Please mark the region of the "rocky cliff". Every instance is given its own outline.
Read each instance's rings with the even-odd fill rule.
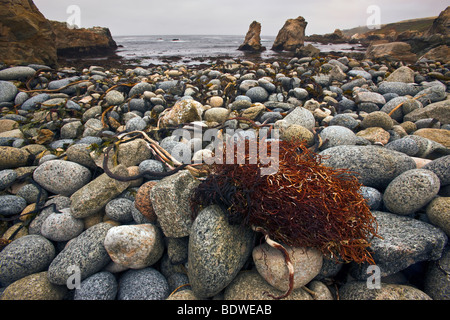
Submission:
[[[305,30],[307,23],[303,17],[299,16],[298,18],[294,19],[288,19],[282,28],[279,32],[272,47],[272,50],[277,51],[294,51],[298,48],[304,45],[305,37]]]
[[[57,64],[57,54],[55,44],[56,37],[50,22],[45,18],[31,0],[0,0],[0,61],[9,64],[35,63],[53,66]]]
[[[43,15],[35,5],[32,0],[0,0],[0,62],[12,65],[30,64],[31,63],[42,64],[50,66],[56,66],[58,58],[75,56],[79,58],[86,56],[104,55],[112,53],[117,47],[111,35],[109,29],[97,27],[88,29],[68,29],[65,23],[49,21]]]

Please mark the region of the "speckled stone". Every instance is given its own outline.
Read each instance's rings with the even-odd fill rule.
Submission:
[[[105,208],[105,212],[106,216],[115,221],[125,223],[133,221],[132,210],[134,203],[132,200],[124,198],[117,198],[108,202]]]
[[[405,154],[376,146],[337,146],[323,150],[320,154],[327,157],[322,161],[326,165],[335,168],[344,168],[357,173],[360,181],[363,185],[377,188],[384,188],[396,177],[405,171],[416,168],[414,160]]]
[[[70,197],[72,214],[76,218],[84,218],[94,214],[101,210],[108,202],[116,197],[126,190],[130,184],[130,182],[121,182],[111,178],[105,173],[104,173],[77,191]],[[118,165],[110,170],[114,173],[123,176],[128,176],[128,169],[122,165]]]
[[[314,129],[315,123],[315,119],[312,113],[308,110],[302,107],[296,107],[293,111],[288,114],[283,120],[285,121],[287,125],[293,124],[300,125],[306,128],[311,131]]]
[[[51,160],[43,163],[33,172],[33,179],[45,189],[50,192],[66,196],[70,196],[90,181],[91,177],[91,172],[85,167],[71,161],[57,160]]]
[[[87,300],[91,301],[98,300],[115,300],[118,290],[118,284],[116,279],[114,275],[109,272],[103,271],[95,274],[87,278],[80,283],[80,288],[75,289],[74,300]]]
[[[25,150],[7,146],[0,146],[0,170],[7,169],[11,169],[26,166],[30,158],[30,154]]]
[[[74,273],[74,267],[79,269],[80,273],[80,280],[82,281],[93,274],[99,271],[108,264],[111,260],[103,244],[108,230],[114,226],[107,223],[99,223],[86,230],[77,237],[68,243],[68,244],[52,261],[48,269],[48,276],[50,281],[55,284],[62,285],[66,285],[69,279]]]
[[[35,273],[22,278],[9,285],[3,292],[0,298],[0,300],[62,300],[67,292],[67,287],[52,284],[48,279],[47,272],[43,271],[44,272]]]
[[[84,224],[83,220],[79,219],[75,219],[71,214],[70,208],[67,208],[60,210],[60,213],[52,213],[46,218],[41,227],[41,234],[48,239],[54,241],[67,241],[72,239],[76,237],[83,232],[84,228]]]
[[[376,210],[380,209],[382,202],[382,196],[381,192],[374,188],[370,187],[363,186],[359,189],[361,194],[367,202],[371,210]]]
[[[286,291],[281,291],[276,289],[272,286],[255,270],[240,272],[226,288],[224,292],[224,300],[274,300],[270,295],[277,297],[283,295]],[[314,300],[306,291],[301,288],[295,290],[287,297],[283,300]]]
[[[287,291],[289,287],[289,272],[285,262],[285,258],[281,251],[270,246],[265,243],[254,248],[252,255],[256,268],[263,278],[271,285],[277,289],[283,291]],[[318,275],[322,267],[323,260],[323,256],[321,252],[312,248],[300,248],[284,246],[288,253],[294,268],[294,289],[300,288],[309,283],[312,279]]]
[[[384,112],[380,111],[376,111],[371,113],[370,113],[366,116],[364,118],[362,122],[361,123],[361,127],[363,128],[376,127],[380,127],[386,130],[391,130],[394,124],[391,117],[387,114]]]
[[[28,235],[19,238],[13,241],[0,252],[0,282],[2,286],[6,286],[26,276],[43,271],[47,268],[55,256],[55,249],[52,243],[45,238],[39,235]]]
[[[389,211],[397,214],[408,215],[416,212],[429,203],[439,191],[440,187],[440,183],[439,179],[432,171],[424,169],[413,169],[404,172],[393,180],[386,189],[383,195],[383,200],[384,204]]]
[[[133,269],[139,269],[151,266],[157,262],[162,256],[164,249],[164,245],[161,232],[158,227],[151,224],[142,224],[140,225],[127,225],[117,226],[110,229],[107,234],[104,241],[104,246],[112,260],[116,263]]]
[[[381,283],[381,289],[368,289],[366,281],[350,281],[342,286],[339,291],[341,300],[433,300],[426,293],[414,287],[406,285]]]
[[[407,154],[405,155],[413,156],[417,155],[419,152],[419,147],[416,141],[408,136],[398,139],[388,143],[385,147],[388,149],[400,152]]]
[[[153,187],[157,184],[157,181],[148,181],[139,187],[135,199],[135,206],[139,211],[143,215],[150,221],[155,221],[157,217],[153,209],[153,208],[150,196],[150,192]]]
[[[355,145],[358,140],[354,132],[348,128],[343,126],[337,125],[332,125],[327,127],[320,132],[320,136],[324,142],[320,149],[324,150],[331,147],[341,145]]]
[[[427,216],[432,224],[440,228],[450,237],[450,197],[436,197],[427,205],[426,212]]]
[[[370,127],[366,129],[360,131],[355,135],[358,137],[363,138],[367,140],[372,144],[378,144],[385,145],[389,142],[390,136],[389,132],[388,132],[384,129],[380,127]]]
[[[170,295],[167,279],[162,274],[152,267],[147,267],[147,268],[136,270],[129,270],[122,274],[119,280],[119,288],[117,298],[119,300],[164,300]]]
[[[13,184],[16,179],[18,175],[17,174],[14,170],[10,169],[0,170],[0,190],[3,190],[7,188],[12,184]]]
[[[165,236],[178,238],[188,236],[192,225],[192,213],[189,200],[192,192],[200,182],[195,179],[188,170],[183,170],[174,174],[159,181],[150,191],[150,199],[155,213],[157,217],[162,230]]]
[[[0,215],[6,216],[10,216],[15,215],[21,213],[23,209],[24,210],[27,205],[26,200],[21,197],[13,195],[4,195],[0,196]]]
[[[440,259],[430,264],[424,279],[424,292],[428,294],[432,299],[437,300],[450,300],[450,279],[448,275],[450,272],[450,250],[448,246],[444,253]]]
[[[239,225],[230,225],[224,212],[217,206],[209,206],[200,212],[196,218],[192,226],[189,238],[188,263],[188,275],[191,282],[192,289],[196,296],[203,298],[214,296],[227,286],[234,278],[250,256],[253,248],[254,234],[250,229]]]
[[[439,178],[441,186],[444,186],[450,184],[450,156],[443,156],[425,165],[423,168],[431,171],[435,173]]]
[[[430,224],[410,217],[402,216],[387,212],[377,211],[371,211],[378,225],[378,234],[381,238],[375,237],[372,239],[370,248],[375,264],[380,267],[381,277],[385,277],[396,273],[418,262],[436,260],[440,258],[447,242],[447,237],[443,231],[436,227]],[[370,275],[366,273],[368,265],[366,262],[362,264],[352,264],[350,272],[355,279],[364,280]]]

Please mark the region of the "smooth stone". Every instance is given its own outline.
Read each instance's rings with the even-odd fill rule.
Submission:
[[[2,286],[6,286],[26,276],[43,271],[50,265],[55,256],[55,248],[51,242],[45,238],[39,235],[26,235],[13,241],[0,252],[0,282]]]
[[[450,197],[436,197],[428,204],[426,210],[426,214],[431,223],[436,226],[443,230],[449,237],[450,235]]]
[[[188,258],[188,251],[189,237],[177,238],[169,238],[171,237],[167,238],[166,237],[167,254],[171,263],[177,265],[175,264],[179,264],[187,262]]]
[[[286,292],[278,290],[272,286],[255,270],[248,270],[250,271],[240,272],[224,290],[224,300],[232,300],[237,301],[250,300],[254,301],[267,300],[274,300],[274,297],[278,297],[284,294]],[[293,290],[291,294],[283,300],[314,300],[306,291],[301,288],[298,289]]]
[[[83,125],[81,121],[75,121],[66,124],[61,128],[60,135],[61,139],[75,139],[81,135],[84,129]]]
[[[48,268],[48,275],[50,282],[60,285],[66,285],[71,279],[75,271],[80,271],[79,276],[81,281],[98,272],[108,264],[111,260],[103,244],[108,230],[114,226],[108,223],[99,223],[86,230],[67,244],[65,248],[54,258]]]
[[[329,123],[330,126],[340,126],[345,127],[353,131],[354,130],[359,126],[359,122],[354,118],[350,115],[346,114],[338,114],[333,117]]]
[[[44,207],[45,207],[38,216],[33,219],[30,224],[28,228],[29,230],[29,234],[36,234],[41,235],[41,231],[42,225],[47,217],[51,214],[56,212],[65,208],[70,208],[70,198],[62,196],[57,196],[45,202]]]
[[[412,139],[408,136],[406,136],[406,137],[392,141],[385,145],[386,148],[392,150],[404,153],[410,156],[414,156],[418,154],[420,150],[418,145],[416,141]]]
[[[281,136],[280,134],[281,139],[289,141],[305,141],[305,142],[308,147],[313,145],[314,143],[314,136],[312,132],[306,128],[300,125],[293,124],[289,126],[281,131]]]
[[[390,74],[386,79],[386,81],[391,82],[399,82],[410,83],[414,83],[414,71],[410,68],[406,66],[402,66]]]
[[[354,95],[355,104],[356,103],[358,104],[367,102],[374,103],[378,105],[384,105],[386,102],[385,98],[380,94],[375,92],[359,92]]]
[[[11,67],[6,69],[0,70],[0,80],[24,80],[35,75],[36,71],[32,68],[23,66],[14,66],[16,67]]]
[[[253,87],[246,91],[246,95],[251,99],[253,103],[258,102],[263,102],[267,100],[269,96],[269,94],[266,89],[263,88],[258,86],[259,87]]]
[[[60,209],[60,213],[52,213],[46,218],[41,227],[41,235],[50,240],[55,241],[67,241],[72,239],[76,237],[82,233],[84,229],[84,223],[82,220],[73,218],[71,214],[70,208],[66,208],[61,210]]]
[[[368,72],[367,71],[359,70],[351,69],[353,70],[348,71],[347,74],[348,76],[355,77],[361,77],[367,80],[371,80],[372,79],[372,75]]]
[[[130,182],[121,182],[109,177],[106,173],[104,173],[84,186],[77,191],[70,197],[72,214],[75,218],[85,218],[94,214],[101,210],[108,202],[116,197],[129,187]],[[128,169],[122,165],[119,165],[111,169],[112,173],[122,176],[128,176]]]
[[[424,292],[428,294],[432,299],[437,300],[450,300],[450,280],[448,274],[448,270],[450,270],[450,250],[448,246],[444,253],[440,259],[430,264],[425,275],[424,284]]]
[[[33,300],[39,301],[46,300],[51,301],[62,300],[68,291],[66,287],[52,284],[48,279],[47,271],[43,271],[26,276],[9,285],[3,292],[0,298],[0,300],[30,301]]]
[[[135,139],[135,140],[128,142],[120,144],[118,148],[117,158],[118,162],[126,167],[136,166],[140,164],[141,162],[151,158],[152,154],[150,149],[147,143],[144,139]]]
[[[441,186],[445,186],[449,184],[450,184],[450,156],[445,156],[438,158],[427,164],[422,169],[426,169],[431,171],[437,175],[440,181]]]
[[[418,211],[434,198],[435,195],[439,192],[440,186],[439,178],[431,171],[424,169],[413,169],[404,172],[390,182],[383,195],[383,203],[390,212],[402,215],[409,215]]]
[[[440,156],[444,155],[448,155],[448,148],[432,140],[422,137],[418,135],[409,135],[408,137],[416,142],[419,148],[419,153],[414,156],[419,157],[426,158],[430,157],[431,158],[436,158],[436,155]]]
[[[105,207],[105,213],[107,217],[115,221],[124,223],[131,222],[133,219],[132,213],[132,209],[134,205],[134,202],[128,199],[124,198],[117,198],[108,202],[108,203]]]
[[[151,267],[137,270],[129,270],[122,274],[119,280],[119,287],[117,296],[117,300],[164,300],[170,295],[167,279],[157,270]]]
[[[253,261],[258,271],[265,280],[272,286],[281,291],[287,291],[289,287],[289,273],[283,253],[279,250],[270,246],[265,243],[254,248],[252,253]],[[321,252],[312,248],[300,248],[284,246],[288,253],[294,269],[294,281],[293,288],[296,289],[303,287],[318,275],[322,267],[323,261],[323,256]]]
[[[425,107],[414,110],[409,113],[404,117],[404,121],[410,121],[414,122],[423,119],[432,118],[438,120],[442,124],[450,124],[450,100],[445,100],[443,101],[435,102],[427,105]]]
[[[443,145],[444,147],[449,148],[450,148],[450,130],[441,129],[427,128],[422,128],[414,132],[414,135],[417,135],[428,139],[436,142]]]
[[[400,96],[405,96],[407,95],[414,96],[419,92],[421,88],[414,84],[412,84],[401,82],[392,82],[382,81],[378,86],[378,92],[383,95],[383,94],[390,93],[395,93],[399,95]]]
[[[218,107],[214,107],[206,111],[204,115],[204,119],[207,121],[222,123],[226,121],[228,118],[230,114],[230,110],[229,110],[225,108]]]
[[[138,167],[140,175],[141,173],[147,172],[162,173],[166,171],[164,164],[160,161],[152,159],[148,159],[141,162]],[[150,174],[152,173],[145,174],[145,178],[151,179],[155,177]]]
[[[103,300],[115,300],[118,290],[118,284],[116,279],[114,275],[109,272],[103,271],[95,274],[87,278],[80,283],[80,288],[76,288],[74,294],[74,300],[86,300],[90,301]]]
[[[398,284],[380,283],[381,287],[380,289],[369,289],[365,281],[350,281],[342,286],[339,291],[341,300],[414,300],[432,300],[431,297],[422,291],[412,286]]]
[[[18,92],[18,90],[16,86],[12,83],[7,81],[0,81],[0,103],[3,102],[9,102],[14,100]]]
[[[189,200],[192,192],[197,187],[200,182],[195,179],[188,170],[183,170],[159,181],[150,191],[150,198],[153,208],[165,237],[183,237],[188,236],[192,225],[192,213]]]
[[[338,169],[347,169],[358,174],[359,181],[364,185],[376,188],[384,188],[396,177],[405,171],[416,168],[415,161],[405,154],[376,146],[336,146],[320,152],[320,155],[324,156],[323,164]]]
[[[45,93],[43,93],[32,97],[27,100],[22,104],[21,109],[27,111],[36,110],[39,104],[40,104],[50,99],[50,95]]]
[[[381,211],[371,211],[376,220],[378,227],[377,234],[382,238],[374,237],[371,241],[370,250],[375,263],[380,269],[380,276],[385,277],[396,273],[416,263],[423,261],[432,261],[440,258],[447,242],[447,236],[442,230],[428,223],[409,217]],[[370,275],[367,271],[368,263],[361,264],[352,264],[350,274],[355,278],[359,280],[366,280]]]
[[[390,130],[392,129],[394,124],[392,119],[389,115],[384,112],[380,111],[370,113],[366,116],[365,116],[361,123],[362,128],[379,127],[383,128],[385,130]]]
[[[366,200],[370,210],[376,210],[380,209],[382,202],[382,196],[381,192],[376,189],[375,188],[362,186],[360,189],[360,193],[364,198]]]
[[[140,186],[136,194],[135,201],[135,205],[136,209],[150,221],[155,221],[157,218],[153,208],[152,203],[150,196],[150,192],[157,183],[157,181],[148,181]]]
[[[380,127],[370,127],[366,129],[360,131],[355,135],[358,137],[363,138],[367,140],[372,144],[377,144],[386,145],[389,141],[390,137],[390,133],[388,132],[384,129]]]
[[[416,94],[414,97],[417,101],[421,102],[423,106],[426,106],[432,103],[444,100],[446,97],[446,90],[445,86],[432,86],[427,88],[426,88]]]
[[[26,166],[31,159],[31,155],[25,150],[7,146],[0,146],[0,170],[7,169],[11,169]]]
[[[90,156],[90,150],[91,146],[88,144],[82,143],[84,144],[76,144],[72,145],[66,150],[67,160],[72,162],[77,163],[85,167],[93,170],[97,168],[97,164],[96,166],[94,159]]]
[[[389,101],[382,107],[380,111],[390,115],[390,117],[400,123],[404,121],[405,116],[414,111],[414,110],[423,109],[422,105],[419,101],[411,99],[405,96],[396,97]],[[395,110],[401,103],[401,107]]]
[[[147,124],[145,120],[138,116],[131,119],[126,122],[126,129],[128,132],[137,131],[142,131],[146,128]]]
[[[110,106],[123,104],[122,103],[126,100],[125,99],[122,93],[116,90],[110,90],[105,96],[105,100]]]
[[[320,133],[321,138],[324,142],[321,148],[323,150],[332,147],[340,145],[355,145],[358,141],[357,137],[353,131],[346,127],[338,125],[330,125],[322,130]]]
[[[24,198],[14,195],[0,195],[0,215],[7,216],[11,216],[16,215],[20,213],[24,210],[27,205],[26,201]]]
[[[252,104],[251,100],[238,100],[236,99],[231,105],[231,110],[240,110],[248,108],[252,106]]]
[[[18,175],[15,170],[10,169],[0,170],[0,190],[4,190],[5,189],[12,185],[16,180],[18,176]]]
[[[367,83],[367,80],[363,78],[358,78],[354,80],[353,80],[342,85],[341,88],[344,92],[353,90],[353,88],[358,87],[360,87]]]
[[[74,162],[62,160],[51,160],[43,163],[33,172],[33,179],[46,190],[55,194],[58,194],[66,196],[70,196],[89,182],[91,178],[91,172],[86,167]]]
[[[152,92],[155,88],[155,86],[147,82],[140,82],[132,87],[128,95],[131,97],[139,96],[143,94],[147,91]]]
[[[196,121],[201,121],[204,107],[201,103],[192,99],[182,100],[177,101],[173,107],[166,113],[159,118],[160,124],[161,127],[176,126],[178,125]]]
[[[153,265],[162,257],[164,250],[164,245],[161,231],[155,226],[151,224],[142,224],[138,225],[127,225],[117,226],[110,229],[107,234],[104,241],[104,245],[112,261],[120,265],[133,269],[142,269]]]
[[[254,234],[252,230],[240,225],[230,225],[224,211],[219,207],[214,205],[206,208],[200,211],[194,222],[190,231],[189,239],[188,260],[188,275],[192,289],[195,295],[201,298],[212,297],[224,289],[233,279],[238,273],[250,256],[253,248],[254,238]]]
[[[213,108],[218,108],[223,106],[224,101],[222,97],[216,96],[214,96],[209,99],[209,105]]]
[[[288,125],[293,124],[300,125],[311,131],[314,129],[315,123],[315,119],[312,113],[308,110],[302,107],[297,107],[291,112],[283,119]]]

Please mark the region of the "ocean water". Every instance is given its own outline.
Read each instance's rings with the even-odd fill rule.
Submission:
[[[249,59],[253,58],[265,60],[282,56],[287,57],[292,56],[292,53],[285,52],[281,53],[270,50],[275,39],[275,36],[261,36],[261,44],[268,49],[260,53],[248,53],[237,50],[244,40],[244,36],[222,35],[150,35],[148,36],[115,36],[114,39],[119,46],[117,53],[119,56],[127,60],[130,64],[149,65],[156,65],[168,62],[175,64],[182,64],[191,65],[205,63],[222,58],[232,58]],[[333,44],[327,45],[316,43],[311,43],[323,52],[337,51],[344,52],[350,52],[356,45],[344,44]]]

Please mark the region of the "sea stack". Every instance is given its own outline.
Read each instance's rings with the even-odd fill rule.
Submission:
[[[258,52],[266,50],[266,48],[261,45],[261,40],[260,36],[261,30],[261,25],[258,21],[253,21],[250,25],[250,26],[243,43],[238,49],[238,50],[245,51],[249,51]]]
[[[307,23],[303,17],[299,16],[298,18],[294,19],[288,19],[282,28],[279,32],[272,47],[272,50],[277,51],[294,51],[298,48],[304,46],[305,34],[305,30]]]

